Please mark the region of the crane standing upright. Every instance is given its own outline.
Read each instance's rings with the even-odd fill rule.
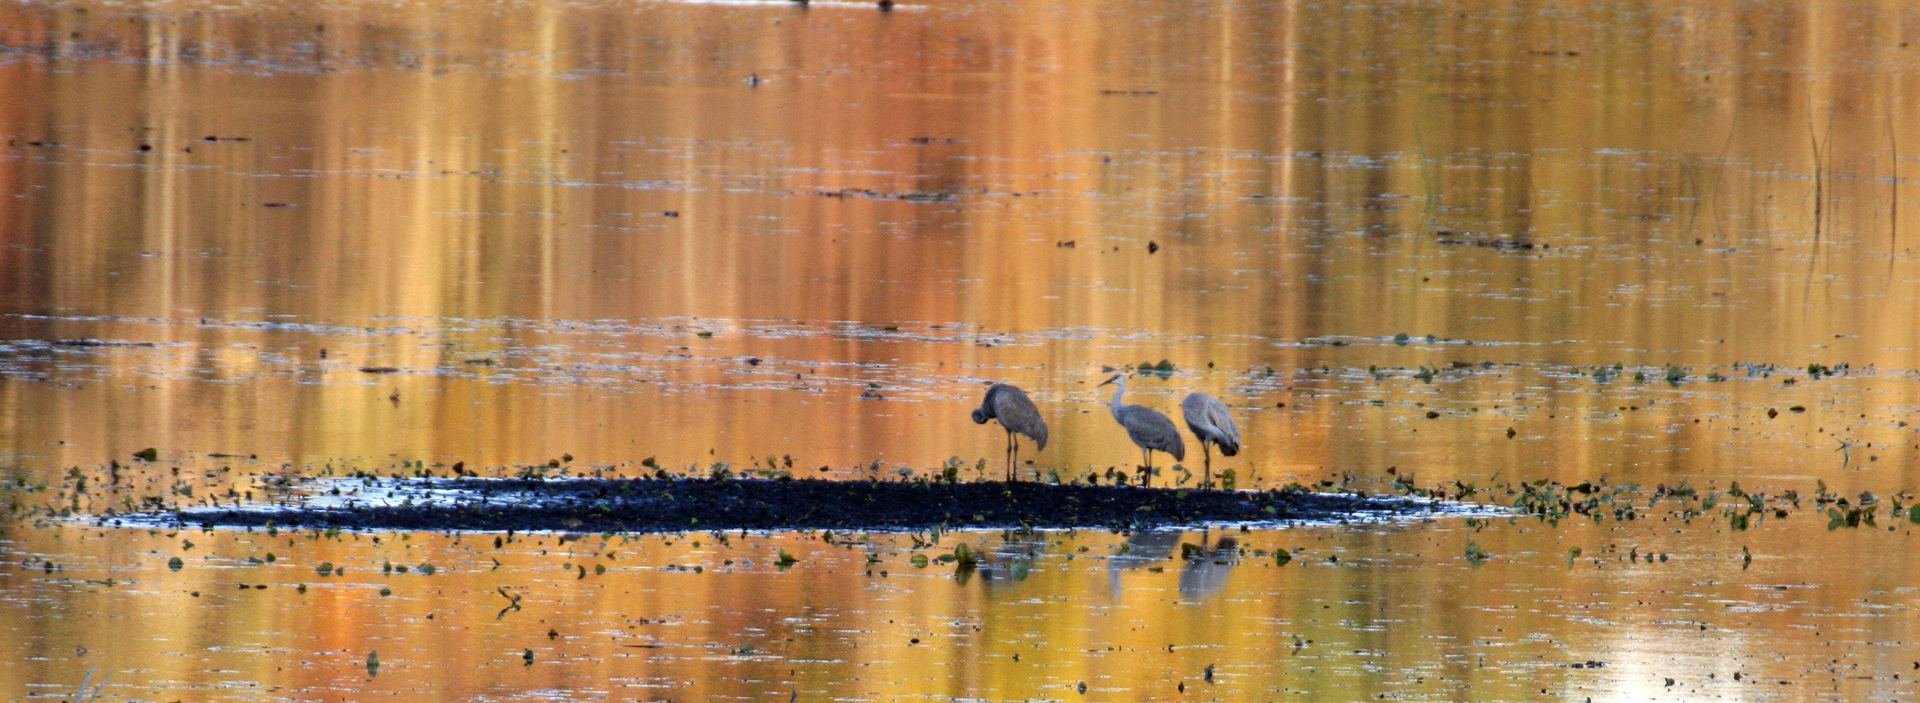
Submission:
[[[1151,457],[1152,451],[1161,451],[1170,454],[1177,461],[1184,459],[1185,446],[1184,441],[1177,428],[1167,416],[1144,406],[1123,404],[1122,397],[1127,387],[1128,378],[1123,374],[1116,374],[1099,385],[1118,384],[1109,404],[1114,419],[1127,431],[1129,438],[1143,450],[1143,484],[1150,483],[1152,472]]]

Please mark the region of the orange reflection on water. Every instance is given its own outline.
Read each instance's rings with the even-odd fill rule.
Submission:
[[[1054,440],[1027,469],[1068,480],[1132,462],[1135,451],[1104,411],[1103,369],[1169,359],[1172,379],[1138,378],[1128,398],[1169,412],[1188,390],[1207,389],[1233,405],[1248,451],[1225,464],[1257,488],[1394,470],[1421,483],[1557,480],[1762,486],[1892,494],[1915,485],[1916,280],[1910,165],[1915,89],[1898,3],[1730,10],[1705,4],[1472,7],[1207,3],[1170,7],[1028,3],[871,7],[822,3],[159,5],[137,8],[80,0],[0,8],[0,472],[20,489],[158,448],[130,479],[164,496],[179,464],[206,500],[243,499],[260,475],[456,462],[490,472],[571,455],[570,471],[792,462],[799,473],[854,477],[998,456],[1002,433],[964,420],[989,379],[1024,386],[1047,413]],[[1822,569],[1836,553],[1904,554],[1905,529],[1823,533],[1812,516],[1752,538],[1641,526],[1501,528],[1472,535],[1503,559],[1467,568],[1453,521],[1353,536],[1323,529],[1345,567],[1309,549],[1314,569],[1151,570],[1054,561],[1025,581],[870,580],[852,560],[788,574],[649,572],[586,580],[519,549],[549,610],[494,619],[504,582],[462,546],[419,547],[460,567],[397,599],[369,595],[373,546],[290,541],[289,560],[354,562],[350,576],[291,599],[292,572],[245,596],[206,567],[167,573],[156,553],[114,562],[113,539],[8,524],[6,549],[84,565],[80,582],[11,558],[0,589],[22,597],[4,617],[20,636],[0,683],[9,698],[76,681],[90,659],[64,654],[146,627],[161,654],[113,649],[154,693],[235,685],[300,699],[367,690],[502,698],[604,685],[612,696],[1068,697],[1078,682],[1138,699],[1202,691],[1506,698],[1746,694],[1734,671],[1805,683],[1814,652],[1837,639],[1877,678],[1829,683],[1848,697],[1906,693],[1873,643],[1907,638],[1906,567]],[[1682,555],[1679,566],[1614,568],[1636,541]],[[1767,582],[1728,567],[1740,546],[1759,546]],[[651,543],[632,556],[659,567],[683,552]],[[665,630],[666,650],[627,647],[649,628]],[[1579,544],[1610,567],[1557,563]],[[131,613],[56,624],[43,613]],[[1480,663],[1490,647],[1518,652],[1490,672]],[[200,539],[266,549],[252,535]],[[384,668],[369,681],[364,653],[377,648]]]

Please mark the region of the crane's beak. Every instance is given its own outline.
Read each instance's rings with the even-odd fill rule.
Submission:
[[[1115,375],[1104,381],[1096,386],[1097,387],[1111,384],[1118,380],[1122,376]]]

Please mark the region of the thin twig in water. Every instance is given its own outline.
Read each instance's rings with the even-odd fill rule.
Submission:
[[[78,690],[73,697],[74,703],[94,703],[101,700],[102,690],[107,682],[107,677],[103,676],[97,684],[93,684],[93,678],[98,671],[97,667],[88,670]]]
[[[1894,125],[1895,116],[1892,107],[1894,98],[1890,87],[1888,91],[1885,113],[1885,119],[1890,152],[1891,176],[1889,185],[1891,200],[1889,213],[1890,219],[1889,267],[1891,271],[1893,257],[1897,253],[1899,194],[1899,157],[1897,135]]]
[[[1815,246],[1819,243],[1822,231],[1824,195],[1823,189],[1824,181],[1824,168],[1820,141],[1814,127],[1811,100],[1809,100],[1809,109],[1807,121],[1814,165],[1814,186],[1813,239]]]

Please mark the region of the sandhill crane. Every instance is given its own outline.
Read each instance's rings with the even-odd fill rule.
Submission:
[[[1036,450],[1044,450],[1048,439],[1048,428],[1035,405],[1019,387],[1003,383],[994,383],[988,389],[981,406],[972,411],[972,420],[978,424],[984,424],[990,419],[997,419],[1007,434],[1007,481],[1013,481],[1018,449],[1016,433],[1026,435],[1036,443]]]
[[[1202,447],[1206,466],[1203,480],[1210,482],[1210,445],[1218,446],[1223,456],[1235,456],[1240,448],[1239,434],[1226,405],[1221,401],[1203,392],[1194,392],[1183,398],[1182,407],[1184,419]]]
[[[1116,421],[1126,429],[1131,440],[1143,450],[1145,483],[1150,483],[1151,471],[1151,453],[1156,450],[1171,454],[1176,461],[1184,459],[1184,441],[1173,422],[1160,412],[1142,406],[1123,404],[1122,397],[1127,387],[1128,379],[1124,374],[1116,374],[1100,385],[1118,384],[1110,402],[1110,409]]]

